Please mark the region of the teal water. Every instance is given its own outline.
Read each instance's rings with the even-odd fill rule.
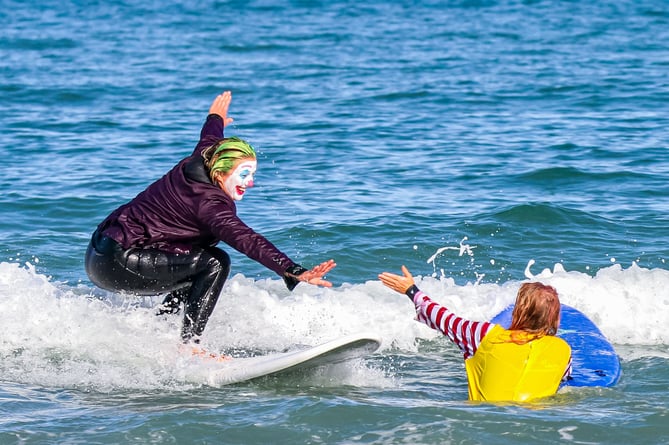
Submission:
[[[198,3],[45,1],[34,4],[0,0],[0,305],[0,443],[243,443],[416,443],[546,443],[657,444],[669,442],[669,333],[669,230],[669,80],[669,5],[662,0],[564,1],[345,2],[207,1]],[[260,152],[256,186],[238,206],[241,218],[306,267],[334,257],[333,289],[302,287],[290,294],[275,275],[233,251],[233,272],[205,334],[206,347],[232,353],[282,350],[298,344],[314,344],[355,331],[376,331],[383,340],[382,350],[367,359],[315,373],[218,388],[205,385],[204,371],[177,354],[178,320],[154,317],[154,300],[107,293],[90,284],[83,269],[83,256],[91,231],[106,214],[135,195],[193,149],[211,99],[228,88],[233,92],[231,133],[248,139]],[[469,318],[488,319],[512,301],[520,282],[532,277],[556,286],[563,301],[588,314],[614,344],[622,360],[623,375],[615,388],[571,389],[537,406],[469,404],[461,356],[446,340],[414,321],[410,302],[384,289],[375,277],[383,270],[395,271],[406,263],[426,292]]]

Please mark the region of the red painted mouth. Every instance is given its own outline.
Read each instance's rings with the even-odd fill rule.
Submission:
[[[245,188],[238,186],[236,186],[236,190],[237,194],[241,196],[242,195],[245,193]]]

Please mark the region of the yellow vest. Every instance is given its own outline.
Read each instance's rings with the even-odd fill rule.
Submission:
[[[469,399],[477,401],[526,401],[555,394],[568,364],[571,354],[570,346],[562,339],[554,336],[545,336],[522,345],[511,342],[511,332],[497,325],[484,337],[475,354],[465,361],[469,387]]]

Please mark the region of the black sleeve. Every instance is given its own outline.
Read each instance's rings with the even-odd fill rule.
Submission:
[[[295,264],[287,269],[283,277],[285,284],[291,292],[297,285],[300,281],[293,276],[297,276],[298,276],[307,271],[307,269],[297,264]],[[288,274],[295,275],[290,277]]]
[[[417,286],[416,285],[412,285],[409,289],[406,290],[405,294],[413,301],[415,295],[419,290]]]
[[[201,130],[200,139],[194,150],[193,154],[201,154],[204,149],[213,145],[224,137],[224,125],[223,120],[218,114],[209,114]]]

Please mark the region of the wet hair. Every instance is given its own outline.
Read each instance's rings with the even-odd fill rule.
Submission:
[[[225,174],[229,172],[238,160],[245,159],[256,159],[256,153],[253,147],[249,143],[238,137],[231,137],[219,140],[211,146],[203,151],[203,155],[207,169],[208,169],[210,178],[215,182],[215,177],[221,174]]]
[[[556,335],[559,326],[560,318],[560,303],[557,291],[551,286],[536,282],[522,284],[518,292],[512,315],[512,320],[509,330],[514,331],[523,331],[526,335],[520,335],[512,336],[512,341],[519,343],[523,343],[547,335]],[[525,341],[520,340],[524,337]]]

